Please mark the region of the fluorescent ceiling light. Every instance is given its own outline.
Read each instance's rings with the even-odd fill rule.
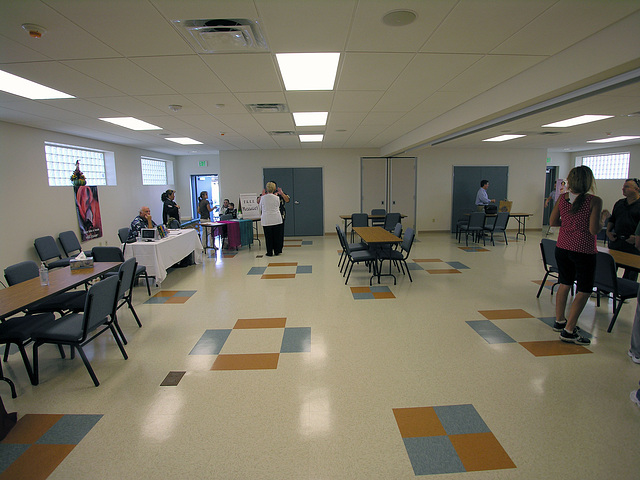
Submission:
[[[190,145],[203,144],[203,143],[188,137],[176,137],[174,138],[167,138],[165,139],[182,145]]]
[[[514,134],[510,134],[512,135],[503,135],[483,140],[483,141],[494,142],[499,142],[506,141],[526,136],[527,135],[518,134],[520,135]]]
[[[323,134],[300,134],[299,136],[300,142],[322,142],[323,140]]]
[[[611,115],[584,115],[557,122],[541,126],[543,127],[569,127],[582,124],[593,122],[614,117]]]
[[[293,114],[295,123],[297,127],[306,126],[322,126],[326,125],[327,120],[328,112],[298,112]]]
[[[587,141],[587,143],[605,143],[623,141],[628,140],[632,140],[640,138],[640,136],[619,136],[617,137],[612,137],[595,140]]]
[[[39,84],[0,70],[0,90],[23,97],[36,100],[49,99],[75,98],[75,97],[65,93]]]
[[[115,117],[113,118],[99,118],[100,120],[118,125],[129,129],[136,130],[161,130],[162,128],[146,122],[137,119],[133,117]]]
[[[332,90],[334,86],[340,54],[341,53],[285,53],[276,55],[277,60],[286,90]]]

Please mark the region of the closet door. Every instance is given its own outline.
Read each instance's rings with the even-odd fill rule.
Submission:
[[[322,168],[318,167],[311,168],[263,168],[263,184],[273,180],[290,198],[290,202],[286,204],[285,236],[306,236],[323,235],[324,231],[323,220],[323,195]]]

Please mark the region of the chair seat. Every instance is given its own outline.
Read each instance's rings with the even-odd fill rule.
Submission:
[[[84,300],[86,293],[85,291],[73,291],[71,292],[65,292],[58,294],[51,298],[43,301],[28,309],[30,313],[46,312],[57,311],[72,310],[76,311],[73,307],[82,301],[82,308],[84,305]]]
[[[361,242],[357,243],[351,243],[349,244],[349,248],[352,252],[369,250],[369,246],[364,243]]]
[[[628,298],[636,297],[638,292],[639,284],[635,281],[623,278],[617,278],[618,290],[618,296]]]
[[[54,313],[40,313],[38,314],[31,314],[20,317],[9,318],[0,324],[0,343],[23,343],[30,339],[33,332],[39,329],[45,329],[55,320]]]
[[[32,334],[33,339],[43,337],[55,341],[69,341],[76,342],[81,339],[82,332],[83,314],[79,313],[72,313],[65,316],[44,328],[40,329],[35,329]]]
[[[376,256],[369,251],[365,251],[361,251],[351,252],[351,256],[353,260],[353,261],[357,262],[366,261],[372,261],[376,260]]]
[[[48,263],[47,266],[49,268],[56,268],[65,267],[70,265],[70,258],[65,258],[63,259],[55,260]]]

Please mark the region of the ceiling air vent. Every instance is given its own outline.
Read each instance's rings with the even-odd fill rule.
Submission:
[[[296,135],[296,132],[294,131],[271,131],[270,130],[269,135],[274,136],[291,136]]]
[[[289,112],[287,105],[278,103],[259,103],[257,104],[249,104],[245,105],[248,111],[252,113],[282,113]]]
[[[267,45],[256,21],[235,18],[233,19],[208,19],[186,20],[173,20],[174,25],[198,53],[238,52],[253,52],[267,49]]]

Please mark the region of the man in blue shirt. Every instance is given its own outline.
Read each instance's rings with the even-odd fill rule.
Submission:
[[[487,190],[489,186],[489,180],[483,179],[480,184],[481,186],[477,193],[476,198],[475,205],[481,209],[482,207],[491,203],[495,203],[495,199],[489,199],[488,195]]]
[[[145,206],[141,208],[137,217],[135,217],[131,223],[130,228],[129,235],[127,241],[130,242],[135,240],[139,233],[141,229],[146,228],[155,228],[156,226],[155,222],[153,222],[150,211],[150,208]]]

